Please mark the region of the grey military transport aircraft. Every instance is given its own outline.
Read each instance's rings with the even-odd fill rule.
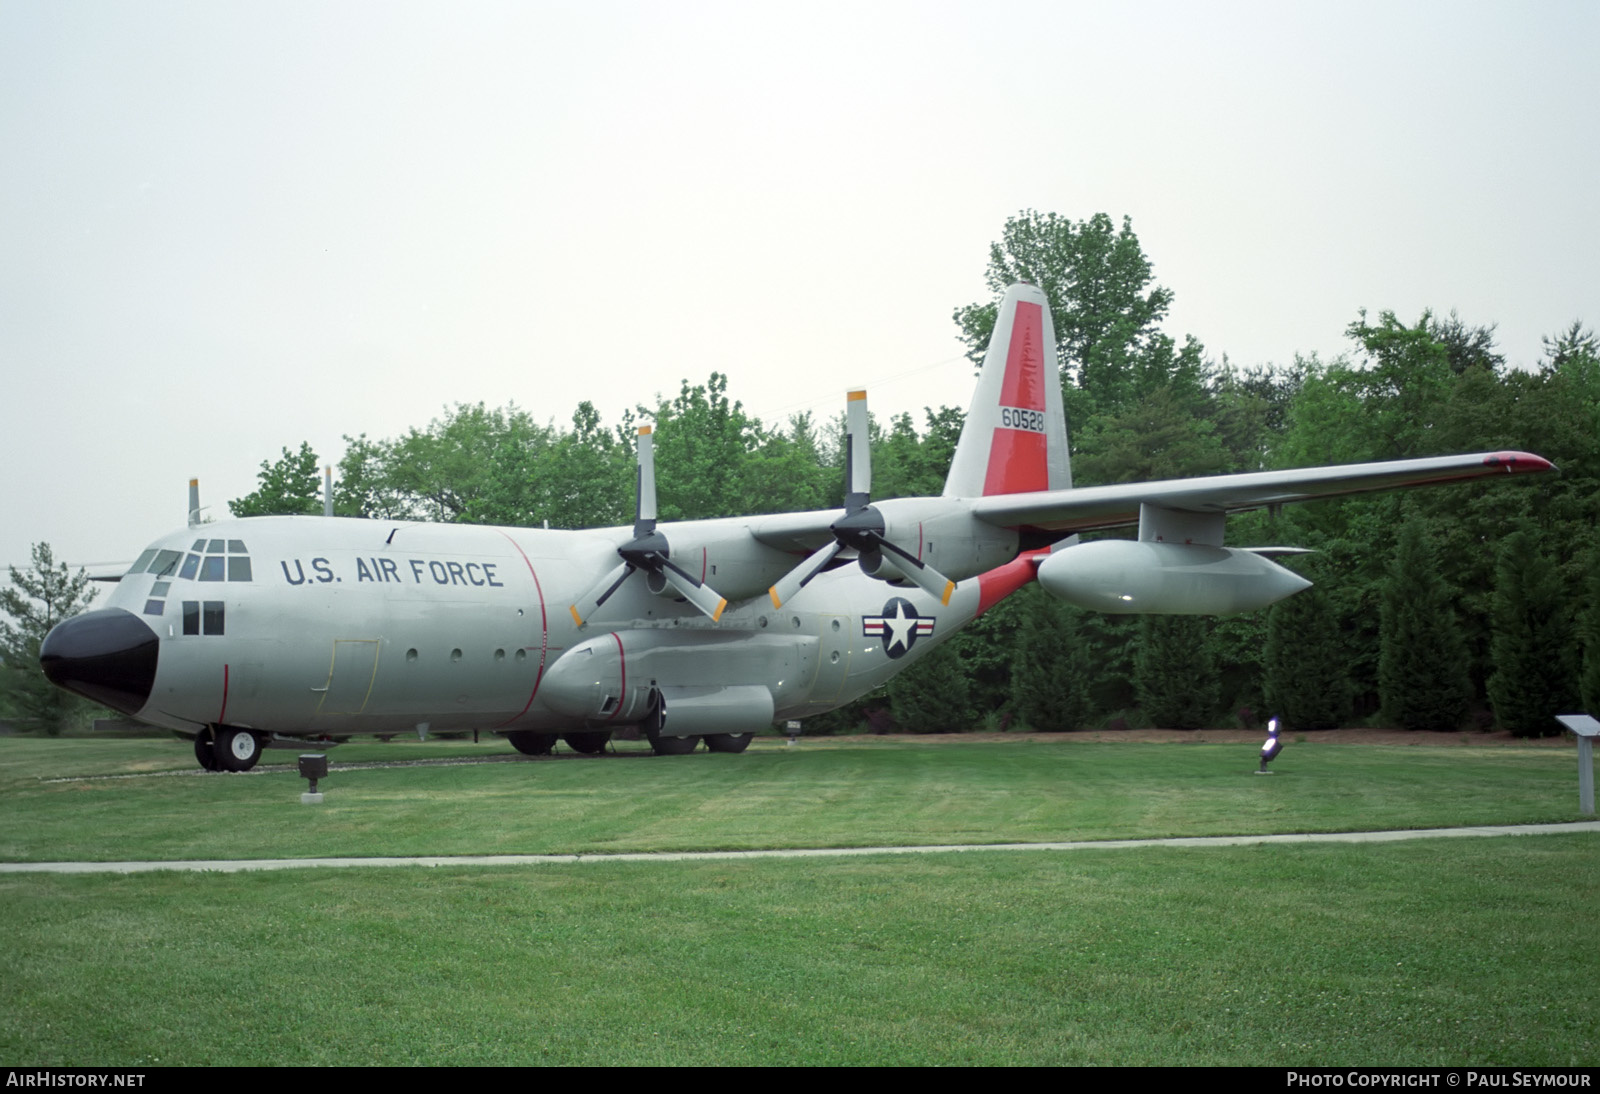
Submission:
[[[247,771],[267,746],[295,747],[362,734],[490,729],[527,754],[547,753],[559,736],[579,752],[599,752],[617,727],[639,727],[658,752],[743,751],[754,733],[780,719],[800,719],[838,707],[877,687],[1029,581],[1080,607],[1115,613],[1218,614],[1261,609],[1309,584],[1270,558],[1286,549],[1224,547],[1226,514],[1302,500],[1551,469],[1549,461],[1523,452],[1500,452],[1073,489],[1053,327],[1044,293],[1028,284],[1006,292],[942,496],[871,501],[865,393],[848,395],[846,493],[843,509],[657,524],[651,431],[639,430],[637,518],[632,528],[571,531],[302,516],[243,518],[188,526],[153,543],[121,578],[106,607],[62,621],[42,643],[41,666],[53,682],[139,720],[191,739],[206,770]],[[1077,542],[1077,533],[1134,524],[1138,538]]]

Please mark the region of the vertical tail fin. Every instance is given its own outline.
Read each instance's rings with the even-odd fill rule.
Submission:
[[[944,496],[972,497],[1072,487],[1054,330],[1044,291],[1030,284],[1011,285],[1000,304],[992,336],[944,490]]]

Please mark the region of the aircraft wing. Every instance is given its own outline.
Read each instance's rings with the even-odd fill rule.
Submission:
[[[994,495],[969,500],[973,515],[987,523],[1008,528],[1028,528],[1067,534],[1139,523],[1141,503],[1183,512],[1223,514],[1257,509],[1272,505],[1369,492],[1551,470],[1554,466],[1542,457],[1524,452],[1499,452],[1238,474],[1190,479],[1108,485],[1070,489]]]
[[[833,540],[832,525],[846,515],[845,509],[774,514],[746,518],[752,535],[766,545],[790,552],[808,553]]]

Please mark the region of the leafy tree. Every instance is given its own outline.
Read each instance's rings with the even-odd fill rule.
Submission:
[[[1583,711],[1600,715],[1600,557],[1591,553],[1587,572],[1583,585],[1584,603],[1579,622],[1579,634],[1582,646],[1582,654],[1579,687]]]
[[[653,412],[639,407],[640,415],[655,418],[655,457],[660,515],[662,520],[692,520],[725,516],[735,513],[772,511],[762,506],[769,500],[750,496],[742,480],[745,458],[763,439],[759,421],[745,413],[742,404],[727,397],[727,376],[713,372],[705,385],[691,385],[684,379],[679,394],[669,402],[659,402]]]
[[[1297,357],[1290,367],[1255,366],[1242,369],[1234,367],[1225,356],[1220,365],[1212,370],[1208,382],[1215,435],[1229,455],[1228,471],[1245,472],[1267,469],[1274,451],[1288,427],[1290,407],[1304,382],[1307,369],[1304,359]]]
[[[1035,584],[1009,600],[1018,604],[1021,621],[1013,656],[1010,688],[1020,720],[1030,728],[1041,731],[1067,731],[1087,726],[1092,712],[1090,691],[1091,675],[1088,646],[1079,623],[1082,612],[1057,600]]]
[[[1472,369],[1479,369],[1492,374],[1504,368],[1506,358],[1495,349],[1495,332],[1498,324],[1469,328],[1453,309],[1447,319],[1433,321],[1429,328],[1434,340],[1445,348],[1450,371],[1458,376]]]
[[[391,445],[384,461],[385,490],[406,499],[407,509],[414,518],[446,522],[469,520],[476,501],[492,491],[497,471],[496,453],[512,447],[537,451],[549,443],[551,430],[533,421],[530,415],[513,404],[492,410],[482,403],[458,405],[424,430],[413,429]]]
[[[1575,320],[1567,329],[1555,336],[1545,336],[1541,340],[1546,352],[1545,367],[1553,371],[1580,371],[1592,375],[1600,365],[1600,340],[1592,329],[1585,328],[1581,322]]]
[[[90,709],[82,700],[50,683],[39,666],[39,651],[44,638],[57,623],[86,609],[93,598],[85,570],[72,574],[64,563],[57,564],[49,544],[41,542],[32,546],[32,564],[25,572],[10,566],[11,587],[0,591],[0,608],[10,620],[0,619],[0,697],[9,713],[29,728],[40,728],[55,736],[71,721]]]
[[[1488,682],[1488,692],[1498,723],[1518,737],[1555,736],[1561,731],[1554,715],[1572,711],[1576,702],[1575,660],[1570,616],[1556,570],[1531,532],[1521,528],[1505,538],[1500,553],[1494,599],[1492,653],[1494,671]]]
[[[1385,583],[1381,609],[1381,646],[1378,677],[1383,716],[1388,723],[1415,730],[1458,730],[1466,714],[1469,694],[1466,648],[1453,606],[1454,592],[1438,574],[1435,557],[1421,521],[1411,520],[1404,524]]]
[[[1208,622],[1204,617],[1188,615],[1153,615],[1141,617],[1134,657],[1134,688],[1142,712],[1152,726],[1179,729],[1200,729],[1213,714],[1218,700],[1217,672],[1208,641]]]
[[[258,476],[259,485],[257,491],[229,502],[230,511],[234,517],[249,517],[271,515],[304,515],[321,513],[323,508],[322,497],[323,478],[320,472],[318,459],[307,442],[303,442],[296,453],[284,447],[282,458],[274,463],[263,461]]]
[[[923,656],[914,664],[889,680],[887,692],[895,721],[902,730],[914,733],[947,733],[964,732],[971,728],[972,715],[967,677],[953,642],[945,642]]]
[[[1265,692],[1270,713],[1278,715],[1289,730],[1326,730],[1343,725],[1350,713],[1349,676],[1344,656],[1345,652],[1330,599],[1317,584],[1274,605],[1268,613],[1268,631],[1265,652]]]
[[[1349,377],[1361,393],[1373,449],[1392,459],[1430,454],[1429,433],[1437,409],[1445,404],[1453,376],[1450,347],[1440,340],[1430,312],[1425,311],[1415,326],[1407,327],[1390,311],[1382,311],[1376,326],[1368,323],[1365,309],[1347,329],[1347,335],[1363,349],[1366,363]]]
[[[1187,392],[1200,392],[1203,375],[1203,348],[1190,337],[1180,348],[1159,329],[1172,303],[1172,291],[1153,284],[1152,266],[1125,216],[1119,231],[1105,213],[1081,222],[1028,210],[1008,219],[1000,241],[992,244],[985,281],[997,297],[1012,283],[1026,281],[1038,285],[1049,299],[1070,420],[1074,425],[1095,411],[1116,410],[1170,383]],[[974,363],[980,363],[997,319],[996,302],[959,307],[953,315]]]
[[[1079,434],[1080,452],[1074,463],[1075,480],[1081,485],[1150,481],[1219,473],[1227,470],[1231,457],[1214,434],[1212,423],[1195,415],[1171,386],[1165,386],[1114,414],[1097,415]]]

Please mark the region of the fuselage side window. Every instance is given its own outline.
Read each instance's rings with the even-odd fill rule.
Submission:
[[[200,603],[193,601],[183,601],[182,605],[183,621],[183,635],[198,635],[200,631]]]
[[[208,635],[224,635],[224,603],[219,601],[205,601],[203,605],[203,634]]]

